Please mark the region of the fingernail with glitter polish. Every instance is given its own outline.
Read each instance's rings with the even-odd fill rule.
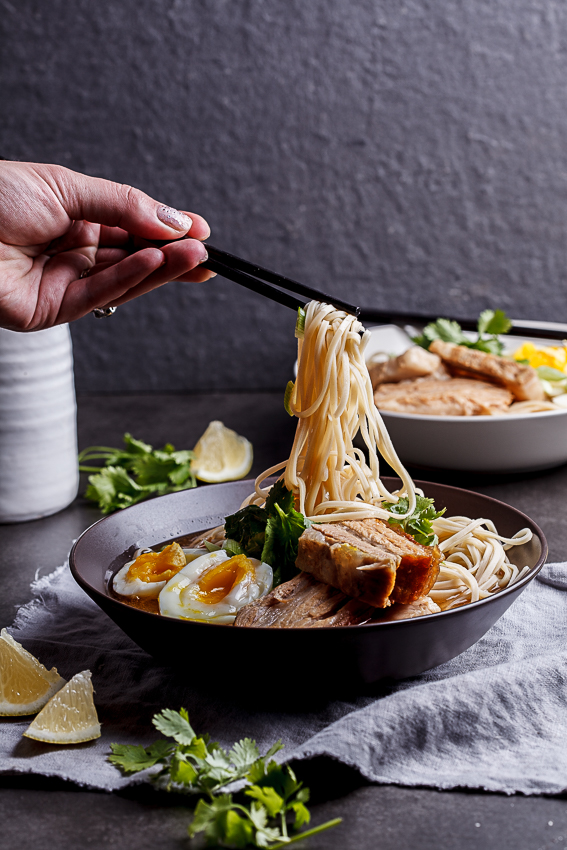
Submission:
[[[199,260],[199,264],[201,264],[208,260],[208,252],[205,250],[204,256]]]
[[[157,216],[160,221],[176,231],[185,232],[191,228],[192,224],[192,220],[188,215],[166,205],[160,205],[157,210]]]

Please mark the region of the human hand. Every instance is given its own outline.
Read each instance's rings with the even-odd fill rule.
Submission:
[[[87,176],[56,165],[0,161],[0,327],[18,331],[32,331],[75,320],[99,307],[120,305],[172,280],[204,282],[214,274],[198,265],[208,258],[206,249],[199,240],[207,239],[210,232],[207,222],[197,214],[181,212],[159,203],[140,191],[129,186]],[[192,237],[160,248],[148,247],[133,253],[132,236],[153,240],[177,239],[188,233]]]

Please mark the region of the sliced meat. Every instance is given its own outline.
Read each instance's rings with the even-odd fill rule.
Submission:
[[[366,540],[362,540],[339,523],[313,525],[304,531],[299,540],[296,564],[298,568],[311,574],[317,579],[340,590],[348,596],[363,599],[367,604],[381,608],[387,606],[395,584],[397,568],[401,560],[400,556],[382,545],[374,545]]]
[[[424,546],[418,543],[398,526],[392,526],[387,522],[373,517],[363,520],[346,522],[341,524],[352,531],[359,539],[368,541],[375,547],[381,546],[400,558],[396,573],[395,583],[389,601],[404,604],[412,603],[429,592],[438,576],[441,554],[437,546]]]
[[[381,384],[373,396],[378,409],[395,412],[431,415],[446,415],[465,416],[486,415],[506,413],[513,400],[513,394],[508,390],[480,380],[454,378],[447,381],[441,381],[428,378],[400,384]]]
[[[442,609],[428,596],[424,596],[409,604],[395,604],[381,613],[379,621],[382,622],[413,618],[433,613],[439,613]]]
[[[517,400],[543,400],[545,396],[543,388],[534,368],[502,357],[451,343],[436,340],[430,345],[430,350],[440,356],[453,372],[462,375],[491,381],[509,390]]]
[[[429,597],[425,596],[409,604],[395,604],[386,609],[376,609],[359,600],[352,599],[334,588],[315,579],[307,573],[302,572],[289,581],[279,586],[269,594],[242,608],[237,615],[234,625],[238,627],[279,628],[312,628],[350,626],[371,622],[385,622],[416,617],[439,612],[440,608]]]
[[[280,585],[269,594],[242,608],[237,615],[233,626],[242,627],[300,628],[358,625],[369,621],[376,612],[374,608],[359,600],[351,599],[331,586],[317,581],[309,574],[302,572],[288,582]]]
[[[378,518],[365,520],[313,525],[303,533],[299,540],[296,566],[312,575],[317,579],[338,589],[347,595],[359,599],[377,608],[387,607],[392,601],[407,604],[429,592],[438,574],[441,555],[437,547],[425,547],[415,542],[413,538]]]
[[[403,380],[412,379],[431,375],[441,365],[441,358],[437,355],[430,352],[417,345],[410,348],[402,354],[387,361],[370,366],[369,372],[374,390],[380,383],[396,383]]]

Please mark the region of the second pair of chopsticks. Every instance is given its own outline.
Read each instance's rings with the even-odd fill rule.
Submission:
[[[327,303],[358,317],[363,324],[381,323],[425,325],[437,319],[439,315],[428,315],[415,313],[357,307],[334,296],[329,295],[217,248],[205,242],[209,257],[202,265],[206,268],[220,275],[276,302],[295,310],[305,306],[306,302],[295,296],[302,296],[306,299]],[[512,319],[512,326],[508,332],[512,335],[561,340],[567,339],[567,324],[558,323]],[[460,325],[463,330],[476,330],[477,320],[463,319],[453,317]],[[156,241],[142,240],[144,245],[152,244],[158,247],[170,244],[170,240],[164,241]]]

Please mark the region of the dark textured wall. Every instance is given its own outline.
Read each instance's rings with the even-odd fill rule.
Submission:
[[[163,201],[207,216],[217,245],[364,304],[473,315],[487,306],[502,306],[517,317],[565,320],[567,191],[567,4],[559,0],[137,0],[0,0],[1,54],[0,63],[0,153],[9,158],[50,161],[138,186]],[[88,316],[73,327],[79,390],[269,388],[285,384],[294,355],[292,314],[220,279],[201,287],[173,284],[120,309],[111,320],[98,322]]]

